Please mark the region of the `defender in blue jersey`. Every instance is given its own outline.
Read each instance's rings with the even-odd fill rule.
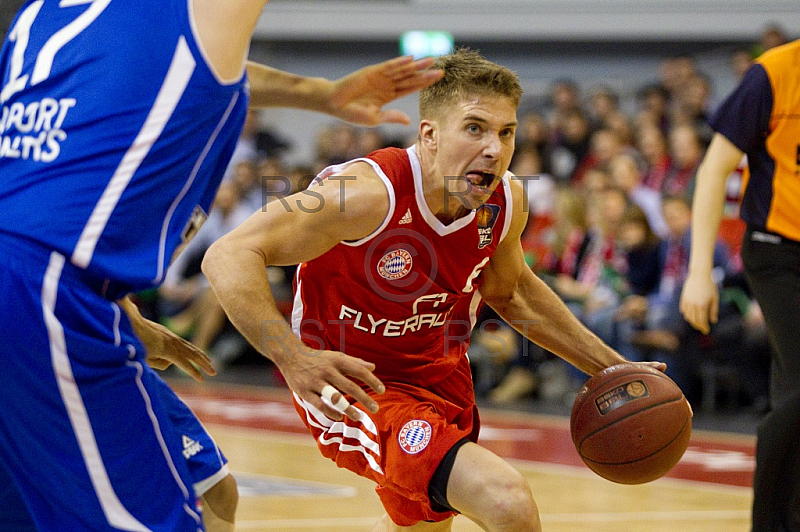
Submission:
[[[17,14],[0,52],[0,292],[4,296],[0,310],[0,390],[0,530],[58,530],[197,531],[205,527],[195,497],[205,492],[204,512],[215,519],[208,529],[232,530],[236,488],[222,456],[197,420],[147,364],[145,356],[191,368],[192,361],[208,371],[207,358],[146,320],[124,298],[127,293],[159,284],[176,249],[202,224],[238,137],[248,103],[248,85],[255,105],[289,105],[328,113],[361,124],[408,120],[402,113],[380,110],[385,103],[434,82],[439,72],[424,72],[431,62],[402,58],[363,69],[337,81],[300,77],[253,64],[245,66],[251,32],[267,0],[27,0]],[[297,393],[321,407],[322,375],[358,378],[375,388],[380,386],[367,365],[344,358],[334,361],[321,359],[304,377],[309,385]]]

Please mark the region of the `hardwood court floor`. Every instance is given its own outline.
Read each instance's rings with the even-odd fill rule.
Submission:
[[[754,441],[753,437],[696,431],[685,456],[668,477],[642,486],[622,486],[601,479],[581,464],[569,439],[568,419],[525,414],[512,414],[483,410],[482,443],[510,461],[529,479],[546,532],[588,531],[601,532],[747,532],[752,493],[749,487],[753,467]],[[204,422],[229,459],[241,491],[237,531],[292,531],[367,532],[383,512],[371,483],[337,467],[318,453],[313,439],[305,431],[289,401],[287,391],[270,391],[252,387],[204,385],[177,384],[176,389]],[[469,532],[481,530],[464,517],[458,517],[453,528],[456,532]]]

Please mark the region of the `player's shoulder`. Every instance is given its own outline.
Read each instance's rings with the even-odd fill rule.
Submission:
[[[522,208],[527,204],[527,195],[521,179],[517,178],[514,174],[509,171],[503,176],[502,185],[506,197],[506,201],[515,207]]]
[[[521,233],[527,222],[528,202],[526,190],[519,178],[509,171],[503,177],[502,183],[498,187],[502,187],[506,206],[506,216],[510,218],[508,221],[513,232],[517,232]]]
[[[372,217],[383,219],[390,206],[390,198],[394,194],[390,184],[379,174],[380,170],[371,161],[364,159],[358,159],[337,166],[327,170],[315,181],[313,188],[325,198],[338,211],[341,221],[355,218]]]
[[[387,147],[372,152],[365,157],[374,162],[388,175],[398,175],[412,172],[412,168],[411,157],[408,150],[394,147]]]

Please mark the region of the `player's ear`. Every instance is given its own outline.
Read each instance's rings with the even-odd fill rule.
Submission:
[[[419,131],[419,138],[424,147],[430,150],[436,150],[438,143],[438,125],[434,120],[424,119],[420,122]]]

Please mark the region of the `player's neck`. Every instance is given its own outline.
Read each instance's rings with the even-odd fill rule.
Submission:
[[[423,197],[431,213],[441,222],[445,225],[447,225],[469,214],[470,210],[464,203],[462,199],[451,195],[443,184],[446,180],[442,177],[436,177],[435,173],[426,174],[423,170],[422,184],[423,182]]]
[[[454,196],[448,192],[447,187],[448,179],[440,174],[433,163],[435,159],[417,142],[417,152],[421,168],[421,179],[423,196],[428,208],[435,217],[446,226],[469,214],[470,210],[464,203],[462,198]]]

